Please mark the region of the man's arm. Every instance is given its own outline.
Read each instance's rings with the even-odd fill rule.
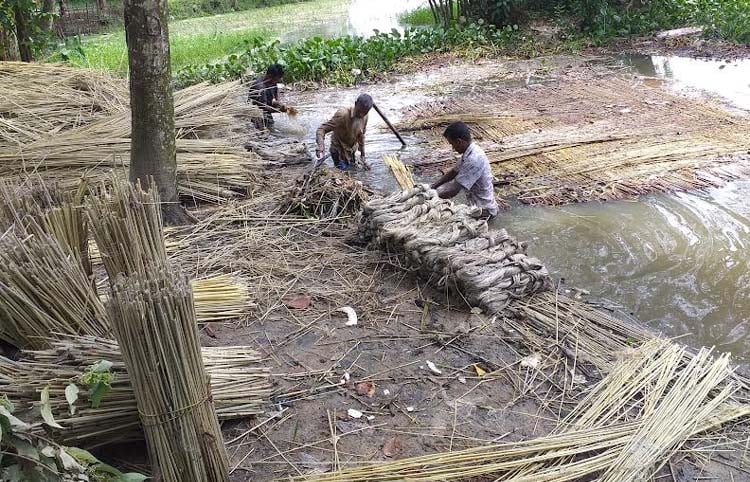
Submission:
[[[324,123],[317,129],[316,134],[316,142],[317,144],[316,155],[318,159],[322,157],[325,150],[325,138],[326,134],[333,131],[338,122],[337,115],[334,115],[331,119]]]
[[[432,189],[437,189],[443,185],[453,180],[458,174],[458,170],[454,167],[448,171],[439,179],[434,183],[431,186]]]
[[[365,143],[366,131],[368,119],[367,115],[363,120],[363,127],[361,135],[359,137],[358,142],[360,154],[361,155],[360,160],[366,169],[370,169],[370,165],[366,162]]]
[[[456,196],[461,192],[462,186],[457,182],[452,180],[438,187],[437,190],[438,196],[442,199],[448,199],[452,198]]]

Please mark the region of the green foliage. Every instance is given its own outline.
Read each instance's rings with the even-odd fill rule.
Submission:
[[[123,473],[115,468],[101,462],[89,452],[79,449],[60,446],[43,438],[31,434],[30,425],[13,416],[14,406],[4,395],[0,400],[0,480],[7,482],[58,482],[62,480],[73,480],[80,475],[94,482],[142,482],[147,478],[143,475],[134,473]]]
[[[80,378],[81,383],[88,387],[90,401],[93,408],[98,408],[105,395],[111,391],[111,385],[116,376],[111,372],[112,364],[111,362],[103,360],[94,365],[84,374]]]
[[[402,34],[395,30],[389,33],[378,33],[368,38],[349,36],[331,39],[315,38],[307,39],[288,45],[283,45],[279,42],[248,42],[246,50],[240,54],[230,55],[225,61],[201,66],[191,66],[178,71],[176,75],[178,85],[184,86],[206,80],[219,81],[239,78],[246,74],[262,72],[270,64],[279,63],[285,66],[285,80],[289,82],[300,81],[321,81],[350,85],[356,81],[393,68],[399,59],[407,56],[446,51],[458,48],[466,50],[490,49],[509,46],[518,40],[514,28],[499,29],[472,24],[460,27],[407,30]]]
[[[420,7],[413,10],[400,14],[399,19],[399,24],[414,27],[421,26],[431,26],[435,25],[435,19],[429,7]]]
[[[15,32],[16,27],[15,10],[21,10],[28,23],[28,33],[30,37],[28,45],[34,57],[38,57],[54,44],[54,32],[43,28],[54,18],[54,13],[48,12],[43,12],[38,4],[33,0],[0,0],[0,30],[5,30],[11,32]]]
[[[659,30],[691,26],[705,26],[707,35],[743,43],[750,43],[750,3],[746,0],[654,0],[643,2],[642,6],[630,6],[630,2],[625,2],[614,0],[566,0],[559,3],[556,13],[562,15],[563,19],[574,19],[580,31],[597,39],[604,39],[609,37],[635,35],[649,35]]]

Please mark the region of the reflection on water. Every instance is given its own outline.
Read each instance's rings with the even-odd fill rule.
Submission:
[[[496,225],[504,227],[521,238],[530,241],[530,252],[545,261],[554,275],[564,278],[569,286],[584,288],[596,296],[616,301],[632,310],[638,319],[671,336],[691,334],[691,339],[702,344],[716,345],[746,357],[750,354],[746,342],[750,330],[745,327],[750,311],[750,257],[747,249],[750,244],[750,207],[746,201],[750,192],[750,183],[743,182],[710,192],[648,197],[639,202],[590,203],[559,208],[517,207],[501,216]]]
[[[352,0],[336,6],[324,20],[307,22],[303,26],[286,31],[282,37],[283,43],[316,36],[325,37],[337,37],[346,35],[367,36],[373,35],[374,31],[389,32],[393,29],[403,31],[403,27],[399,23],[400,14],[414,9],[426,4],[425,0]]]
[[[733,105],[740,108],[750,110],[750,59],[744,59],[729,61],[669,56],[647,56],[636,55],[623,57],[625,64],[631,66],[639,73],[643,75],[669,79],[672,87],[680,91],[691,92],[699,94],[709,93],[721,97]]]

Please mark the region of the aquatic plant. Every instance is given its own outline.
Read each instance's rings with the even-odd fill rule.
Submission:
[[[176,72],[176,80],[180,87],[207,80],[215,82],[238,78],[249,73],[262,72],[269,64],[280,63],[285,66],[285,78],[286,82],[303,81],[324,81],[341,84],[351,84],[356,81],[393,68],[399,60],[406,56],[445,51],[457,48],[473,50],[513,45],[516,40],[515,30],[510,27],[501,29],[473,24],[463,26],[414,30],[407,29],[403,34],[395,30],[387,33],[379,32],[369,38],[350,36],[328,39],[317,37],[302,40],[289,45],[283,45],[278,41],[270,42],[254,39],[247,42],[246,50],[240,54],[232,54],[222,61],[201,66],[188,66]]]

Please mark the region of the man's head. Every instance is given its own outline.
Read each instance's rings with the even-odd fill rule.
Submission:
[[[472,143],[472,137],[470,129],[464,122],[456,122],[449,125],[445,130],[443,135],[456,152],[463,154]]]
[[[372,98],[369,94],[363,93],[357,99],[355,103],[354,115],[359,118],[363,118],[367,115],[374,104],[374,102]]]
[[[278,64],[273,64],[268,67],[266,74],[266,78],[276,84],[281,82],[283,78],[284,74],[284,69],[282,65]]]

